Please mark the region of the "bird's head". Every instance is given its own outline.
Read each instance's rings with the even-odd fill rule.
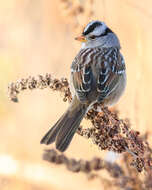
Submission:
[[[87,48],[100,47],[107,48],[112,47],[116,47],[120,48],[120,44],[118,39],[115,33],[108,27],[107,26],[104,22],[96,21],[92,21],[87,24],[87,25],[84,29],[81,36],[74,38],[77,40],[81,42],[82,42],[82,48]]]

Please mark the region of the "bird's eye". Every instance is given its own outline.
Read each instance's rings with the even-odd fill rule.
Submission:
[[[90,39],[94,40],[96,37],[97,36],[93,35],[89,37]]]

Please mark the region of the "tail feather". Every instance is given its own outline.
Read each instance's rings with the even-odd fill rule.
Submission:
[[[80,110],[78,110],[73,116],[68,118],[67,122],[65,123],[64,127],[60,128],[58,135],[57,133],[56,142],[56,148],[62,152],[66,150],[70,143],[76,131],[79,126],[81,121],[83,118],[85,114],[85,111],[87,110],[82,109]]]
[[[86,113],[87,107],[86,105],[82,105],[78,100],[74,100],[68,109],[56,123],[46,134],[42,139],[40,143],[42,144],[46,144],[47,145],[53,143],[55,140],[56,142],[56,148],[62,152],[66,150],[72,139],[74,135],[74,134],[79,126],[81,121]]]
[[[45,135],[40,142],[41,144],[45,144],[48,145],[54,142],[58,132],[59,132],[60,129],[62,125],[60,125],[60,122],[64,122],[63,121],[64,116],[66,119],[65,115],[67,114],[63,114],[63,116],[61,116],[61,117],[54,125]]]
[[[43,144],[49,145],[50,144],[54,142],[58,131],[59,131],[60,127],[59,129],[60,126],[55,127],[57,126],[53,126],[45,135],[41,140],[40,143]]]

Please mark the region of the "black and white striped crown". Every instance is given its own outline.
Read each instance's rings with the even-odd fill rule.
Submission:
[[[107,27],[105,23],[100,21],[91,21],[91,22],[87,24],[87,25],[84,29],[83,33],[81,33],[85,36],[89,35],[90,34],[91,34],[97,37],[102,36],[104,36],[108,34],[109,33],[113,33],[111,29]]]

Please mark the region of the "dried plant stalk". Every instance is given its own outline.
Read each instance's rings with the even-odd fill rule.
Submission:
[[[136,177],[138,176],[138,172],[145,170],[145,176],[141,183],[140,187],[149,189],[152,187],[152,183],[149,181],[152,181],[152,150],[149,145],[147,141],[140,136],[138,131],[131,129],[129,121],[125,120],[119,119],[117,112],[111,112],[107,108],[103,108],[100,104],[96,104],[87,114],[85,118],[91,121],[93,127],[89,128],[78,127],[77,133],[83,137],[91,139],[94,144],[99,147],[100,150],[108,150],[113,151],[118,153],[122,153],[127,152],[130,156],[127,161],[124,160],[125,163],[129,162],[128,167],[131,172],[136,168]],[[40,75],[37,77],[29,77],[10,84],[8,87],[8,94],[11,101],[18,102],[18,95],[21,91],[28,90],[49,88],[54,91],[62,92],[63,96],[63,101],[71,101],[71,95],[67,78],[58,79],[54,79],[49,73],[45,75]],[[57,156],[57,153],[53,150],[44,152],[44,159],[52,162],[65,164],[69,170],[76,172],[81,171],[89,173],[96,168],[101,169],[105,167],[106,162],[102,163],[101,159],[98,160],[98,165],[94,165],[96,160],[82,162],[78,161],[78,162],[74,159],[68,160],[64,155]],[[125,177],[120,179],[124,182]],[[99,113],[99,108],[103,111]],[[116,181],[121,187],[120,182]],[[114,165],[110,166],[114,169]],[[122,176],[126,175],[121,173]],[[129,184],[126,181],[125,184]],[[134,176],[131,178],[135,178]]]
[[[67,98],[70,102],[71,100],[71,94],[69,88],[69,84],[66,78],[62,78],[61,80],[55,79],[52,78],[50,74],[47,73],[45,76],[41,75],[38,75],[36,78],[34,77],[29,76],[28,78],[23,78],[19,80],[14,83],[15,82],[10,83],[8,87],[8,96],[10,100],[14,102],[18,102],[18,94],[23,91],[26,90],[42,89],[49,88],[53,90],[62,92],[62,93],[64,96],[63,101],[67,101]]]
[[[104,181],[103,185],[107,185],[105,186],[108,190],[111,186],[115,186],[120,189],[125,190],[141,190],[150,189],[145,187],[145,182],[146,178],[140,178],[139,173],[135,169],[131,167],[129,163],[130,159],[130,154],[128,153],[123,156],[123,162],[125,162],[127,167],[125,168],[127,169],[122,169],[122,167],[116,163],[111,163],[97,157],[95,157],[91,160],[77,160],[74,158],[69,158],[65,155],[57,152],[56,150],[52,149],[48,150],[45,150],[43,155],[43,159],[51,163],[53,163],[57,165],[65,165],[67,169],[68,170],[75,173],[83,172],[87,175],[89,180],[94,180],[92,179],[97,178],[103,182]],[[106,170],[112,179],[103,179],[101,175],[97,172],[101,170]]]

